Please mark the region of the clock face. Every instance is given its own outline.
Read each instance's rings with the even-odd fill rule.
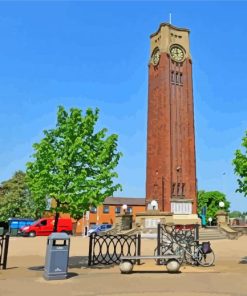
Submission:
[[[160,58],[160,52],[158,48],[154,49],[154,50],[152,54],[152,57],[151,57],[153,65],[156,65],[154,66],[158,65]]]
[[[180,62],[184,60],[185,54],[183,48],[179,46],[175,45],[174,45],[170,48],[170,52],[171,58],[175,61]]]

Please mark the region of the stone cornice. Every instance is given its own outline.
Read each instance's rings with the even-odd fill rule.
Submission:
[[[173,29],[179,31],[185,31],[189,33],[190,33],[190,30],[186,28],[179,28],[168,23],[164,23],[166,22],[162,23],[161,23],[158,29],[155,33],[151,34],[150,37],[151,38],[158,34],[163,26],[168,26]]]

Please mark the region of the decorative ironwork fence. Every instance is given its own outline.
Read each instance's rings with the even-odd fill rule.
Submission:
[[[9,244],[9,234],[2,234],[4,235],[0,235],[0,269],[6,269],[7,267],[8,248]]]
[[[157,247],[157,255],[176,254],[179,252],[179,247],[180,245],[184,245],[189,248],[194,244],[194,243],[199,241],[199,225],[197,224],[185,225],[174,225],[158,224]]]
[[[101,264],[103,265],[118,264],[120,263],[120,256],[128,256],[141,255],[141,238],[140,234],[136,235],[98,235],[94,233],[90,236],[89,245],[89,249],[88,264],[89,266]]]

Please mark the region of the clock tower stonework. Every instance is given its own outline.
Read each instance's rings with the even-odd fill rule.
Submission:
[[[192,72],[192,62],[189,43],[189,29],[179,28],[166,23],[162,23],[157,31],[151,35],[151,51],[149,65],[148,106],[147,154],[146,181],[146,203],[149,204],[153,200],[157,201],[159,210],[177,215],[192,215],[197,213],[196,163],[195,156],[194,108],[193,103]]]

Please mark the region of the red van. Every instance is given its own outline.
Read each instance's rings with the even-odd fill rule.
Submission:
[[[21,227],[18,233],[23,236],[35,237],[36,236],[46,236],[50,235],[53,231],[54,224],[55,220],[54,218],[41,218],[32,224],[28,226]],[[72,234],[72,223],[71,219],[59,218],[58,223],[57,232],[64,232],[68,234]]]

